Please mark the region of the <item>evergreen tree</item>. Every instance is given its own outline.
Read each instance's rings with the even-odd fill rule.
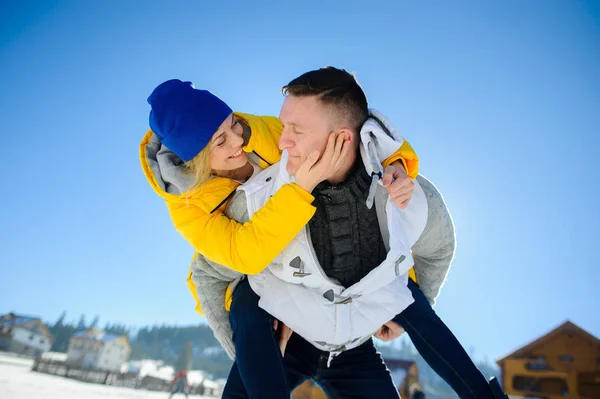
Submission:
[[[52,327],[49,328],[50,331],[53,337],[53,343],[50,351],[59,352],[67,352],[69,342],[71,337],[74,333],[76,329],[72,324],[65,324],[66,312],[65,310],[59,318]]]
[[[60,316],[57,320],[52,328],[59,328],[63,326],[64,326],[64,322],[67,313],[66,310],[62,312]]]
[[[85,330],[87,329],[85,321],[85,317],[82,313],[77,324],[77,327],[75,327],[79,330]]]
[[[98,326],[99,321],[99,317],[100,316],[96,315],[91,323],[89,327],[92,328],[97,328]]]

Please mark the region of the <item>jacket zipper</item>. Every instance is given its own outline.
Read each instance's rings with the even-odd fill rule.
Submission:
[[[236,191],[238,189],[235,189],[223,200],[212,210],[211,210],[210,214],[214,213],[214,212],[218,209],[227,201],[231,198]],[[255,155],[269,166],[272,166],[272,164],[271,164],[259,154],[255,151],[252,152],[255,154]]]
[[[253,149],[253,153],[264,162],[269,166],[272,166],[272,164],[270,163],[259,154],[255,151]]]
[[[212,210],[211,210],[210,214],[214,213],[217,210],[227,201],[233,196],[236,191],[236,189],[235,189],[224,199]]]

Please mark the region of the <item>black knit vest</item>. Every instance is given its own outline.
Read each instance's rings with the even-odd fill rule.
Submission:
[[[366,204],[371,178],[367,173],[359,157],[345,182],[335,185],[325,182],[320,183],[312,192],[315,198],[313,204],[317,209],[309,224],[312,244],[315,250],[318,260],[328,277],[336,279],[345,287],[353,285],[381,263],[386,258],[386,252],[380,230],[375,207],[368,209]]]

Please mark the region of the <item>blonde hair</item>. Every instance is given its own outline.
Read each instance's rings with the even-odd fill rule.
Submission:
[[[419,382],[419,374],[417,365],[414,362],[407,370],[406,375],[399,389],[400,394],[402,399],[410,399],[410,389],[412,385]],[[416,375],[411,375],[411,370],[413,367],[416,372]]]
[[[185,163],[189,174],[194,176],[194,182],[188,191],[188,192],[192,192],[198,189],[202,185],[212,178],[212,171],[210,163],[210,146],[206,146],[206,147],[192,159]]]

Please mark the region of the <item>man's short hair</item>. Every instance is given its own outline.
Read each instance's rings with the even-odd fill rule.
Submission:
[[[368,108],[366,96],[353,75],[344,70],[329,66],[327,67],[305,73],[289,82],[289,83],[281,89],[284,95],[303,96],[317,96],[323,104],[332,108],[339,119],[339,124],[345,124],[355,132],[358,133],[368,116]]]

